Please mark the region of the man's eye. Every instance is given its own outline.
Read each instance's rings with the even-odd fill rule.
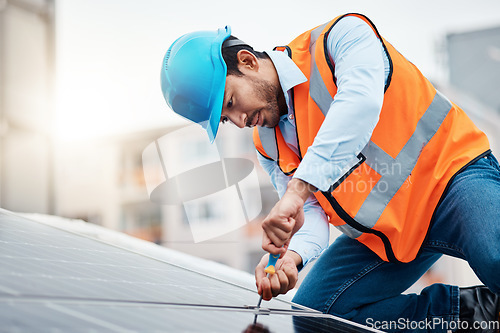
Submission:
[[[233,103],[232,99],[230,99],[227,104],[227,107],[230,108],[233,104]]]

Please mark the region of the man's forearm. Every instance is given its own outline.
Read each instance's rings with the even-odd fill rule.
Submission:
[[[288,182],[286,193],[298,195],[302,200],[304,202],[309,198],[310,194],[316,191],[317,189],[312,185],[302,180],[297,178],[293,178]]]
[[[288,250],[285,255],[286,256],[290,257],[295,263],[297,267],[298,267],[302,266],[303,260],[302,262],[302,258],[299,254],[292,250]]]

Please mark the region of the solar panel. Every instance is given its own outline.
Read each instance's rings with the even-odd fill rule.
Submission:
[[[109,331],[228,332],[249,331],[258,312],[256,328],[274,332],[325,332],[333,330],[343,332],[362,332],[370,329],[315,311],[296,307],[285,301],[274,299],[262,305],[262,311],[256,312],[255,306],[259,297],[255,291],[160,260],[97,240],[33,221],[0,209],[0,322],[6,331],[46,331]]]

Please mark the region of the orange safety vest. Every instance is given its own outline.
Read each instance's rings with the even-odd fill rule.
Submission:
[[[385,89],[384,100],[379,120],[368,143],[358,156],[359,162],[348,171],[327,191],[313,193],[328,216],[330,222],[344,233],[366,245],[384,260],[394,262],[409,262],[416,257],[427,234],[436,210],[454,176],[466,167],[489,152],[489,143],[486,135],[477,128],[462,110],[437,91],[412,63],[405,59],[393,46],[383,39],[369,19],[359,14],[346,14],[302,34],[286,46],[277,50],[286,51],[309,80],[293,88],[293,102],[300,157],[287,146],[278,126],[271,128],[257,127],[254,131],[254,143],[259,153],[276,162],[285,174],[292,175],[311,145],[335,97],[337,90],[333,64],[327,53],[326,44],[328,33],[339,20],[348,15],[358,17],[367,22],[381,41],[389,59],[390,71]]]

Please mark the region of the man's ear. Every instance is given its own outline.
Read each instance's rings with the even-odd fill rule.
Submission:
[[[242,49],[237,53],[238,65],[240,71],[249,70],[251,70],[258,71],[259,67],[259,63],[255,55],[249,51],[244,49]]]

